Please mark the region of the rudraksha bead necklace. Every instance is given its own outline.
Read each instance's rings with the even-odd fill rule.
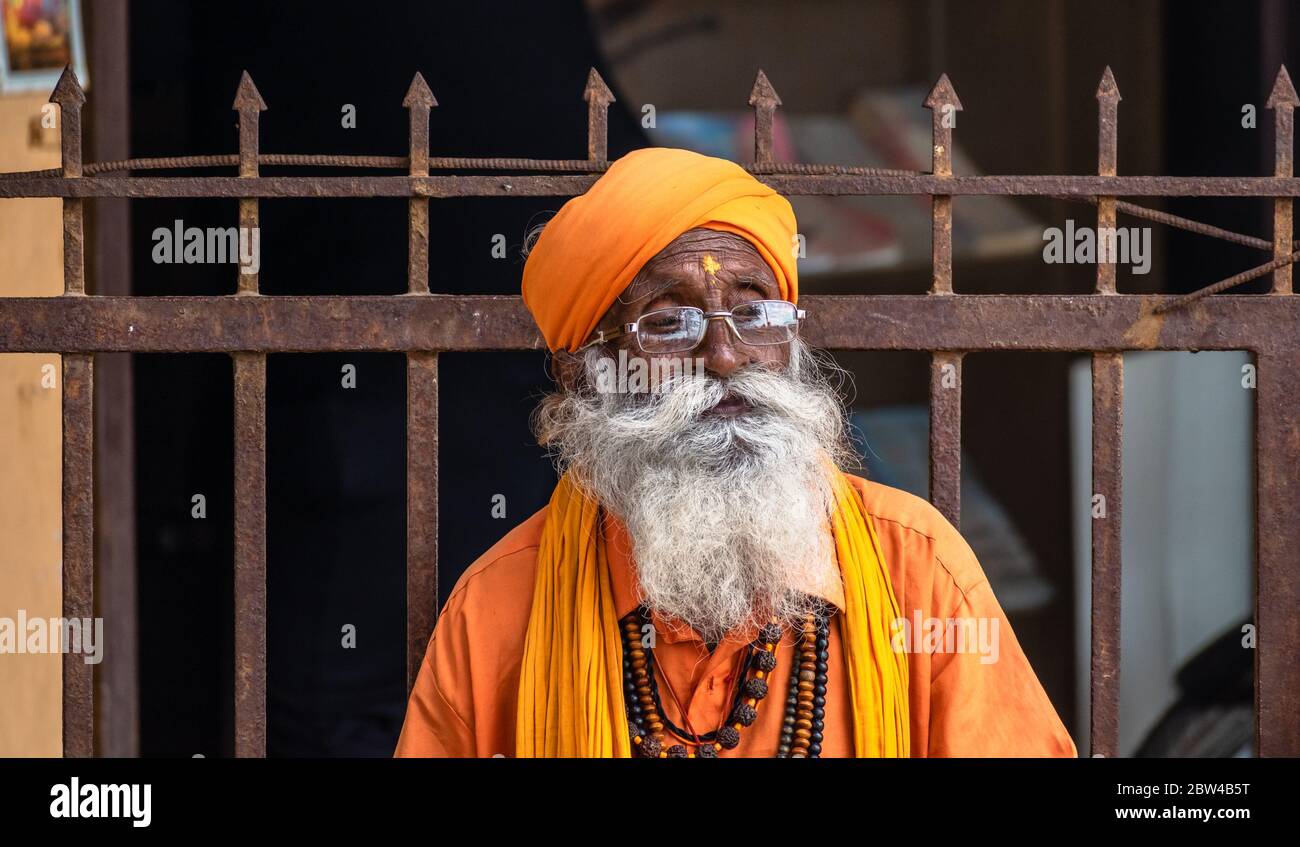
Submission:
[[[750,645],[738,676],[745,680],[736,691],[730,716],[714,731],[702,734],[682,730],[669,721],[661,703],[655,672],[653,652],[643,646],[642,635],[649,620],[649,610],[642,606],[622,618],[624,684],[629,733],[635,753],[646,758],[717,758],[722,751],[738,747],[741,730],[756,721],[758,704],[769,692],[768,680],[777,667],[777,649],[784,630],[775,620],[764,626]],[[827,684],[829,616],[834,610],[827,608],[825,614],[807,614],[799,628],[784,717],[776,758],[819,758],[822,748]],[[669,732],[681,743],[667,743]]]

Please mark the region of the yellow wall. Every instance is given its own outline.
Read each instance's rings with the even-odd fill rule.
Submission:
[[[38,354],[0,354],[0,616],[16,620],[19,608],[30,618],[61,615],[61,538],[60,505],[61,366],[59,355]],[[61,754],[61,656],[0,653],[0,756],[56,756]],[[62,292],[61,200],[53,199],[0,199],[0,296],[54,296]],[[0,172],[59,167],[58,130],[40,128],[41,107],[49,95],[0,95]],[[53,364],[54,388],[42,388],[42,365]]]

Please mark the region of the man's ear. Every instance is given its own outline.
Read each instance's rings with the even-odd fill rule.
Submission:
[[[550,358],[550,376],[564,391],[575,391],[581,387],[585,379],[585,353],[562,350],[554,351]],[[602,318],[596,329],[609,332],[618,326],[618,317],[612,308]]]
[[[583,366],[583,356],[566,350],[558,350],[550,357],[550,374],[552,378],[564,391],[569,392],[576,390],[581,383]]]

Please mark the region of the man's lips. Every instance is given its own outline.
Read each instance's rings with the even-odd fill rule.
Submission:
[[[707,413],[710,414],[729,417],[738,415],[750,409],[750,404],[742,398],[736,395],[729,393],[715,406]]]

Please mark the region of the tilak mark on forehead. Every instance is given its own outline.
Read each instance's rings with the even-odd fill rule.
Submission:
[[[712,254],[706,253],[701,260],[701,265],[707,276],[708,282],[711,287],[717,284],[716,274],[720,270],[722,266]]]

